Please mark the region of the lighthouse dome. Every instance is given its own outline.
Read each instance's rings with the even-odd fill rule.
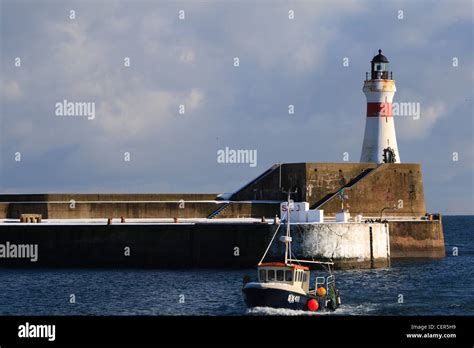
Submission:
[[[382,50],[380,49],[378,50],[379,54],[373,57],[372,62],[373,63],[389,63],[387,57],[382,54]]]

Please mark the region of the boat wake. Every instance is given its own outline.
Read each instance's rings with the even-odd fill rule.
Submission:
[[[264,316],[293,316],[312,315],[323,314],[323,312],[314,312],[299,310],[295,310],[282,308],[260,307],[255,307],[247,310],[247,315]]]
[[[340,315],[371,315],[376,309],[376,305],[346,305],[342,304],[336,311],[318,311],[314,312],[310,311],[296,310],[281,308],[262,307],[258,307],[247,309],[246,313],[247,315],[262,316],[297,316]]]

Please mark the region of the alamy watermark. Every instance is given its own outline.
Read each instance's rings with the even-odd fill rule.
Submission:
[[[65,99],[61,102],[57,102],[55,105],[55,116],[68,116],[87,117],[87,119],[91,120],[95,119],[95,102],[71,102]]]
[[[394,102],[391,104],[383,104],[381,112],[385,112],[384,108],[392,107],[391,114],[393,116],[412,117],[414,121],[420,119],[420,102]],[[390,110],[385,110],[388,111]],[[383,113],[386,114],[388,113]]]
[[[254,150],[246,149],[230,149],[228,146],[223,149],[219,149],[217,152],[217,163],[228,163],[235,164],[233,163],[245,164],[249,164],[250,167],[257,167],[257,150],[253,149]]]
[[[5,244],[0,244],[0,258],[24,258],[28,259],[29,258],[31,262],[36,262],[38,259],[38,244],[16,244],[6,241]]]
[[[50,341],[55,341],[56,334],[55,325],[53,324],[44,324],[46,325],[31,324],[27,321],[24,325],[19,325],[18,330],[18,338],[46,338]]]

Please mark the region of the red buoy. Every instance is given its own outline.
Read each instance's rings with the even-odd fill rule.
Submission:
[[[319,306],[318,302],[314,299],[310,299],[309,301],[308,299],[307,306],[310,311],[317,311],[319,307]]]

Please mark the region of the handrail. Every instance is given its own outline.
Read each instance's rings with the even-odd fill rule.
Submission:
[[[211,219],[215,217],[228,208],[234,202],[227,202],[215,210],[206,217],[209,219]]]
[[[327,294],[328,292],[328,288],[329,284],[335,284],[335,277],[334,275],[330,275],[326,277],[322,276],[316,277],[315,282],[315,293],[317,292],[318,286],[319,285],[323,285],[326,291]],[[318,281],[318,280],[322,280],[323,281]]]
[[[315,280],[315,289],[317,292],[318,286],[319,284],[324,285],[326,281],[326,278],[321,276],[317,276]],[[321,281],[318,281],[318,279],[322,279],[322,283]]]
[[[249,186],[258,182],[271,173],[281,166],[283,164],[279,163],[281,164],[275,164],[255,178],[243,186],[232,193],[230,197],[230,200],[238,193],[249,187]]]
[[[303,263],[308,263],[321,264],[334,265],[334,262],[328,261],[318,261],[306,260],[292,259],[288,259],[288,261],[298,262]]]
[[[313,205],[312,209],[318,209],[323,205],[327,203],[337,196],[342,189],[351,189],[360,182],[361,182],[362,179],[367,177],[371,175],[377,171],[384,165],[387,163],[382,163],[377,166],[378,167],[372,168],[368,168],[353,179],[349,181],[350,182],[340,188],[326,199],[322,202],[317,205],[318,206]],[[366,173],[363,175],[361,174]],[[359,177],[358,179],[356,178]]]

